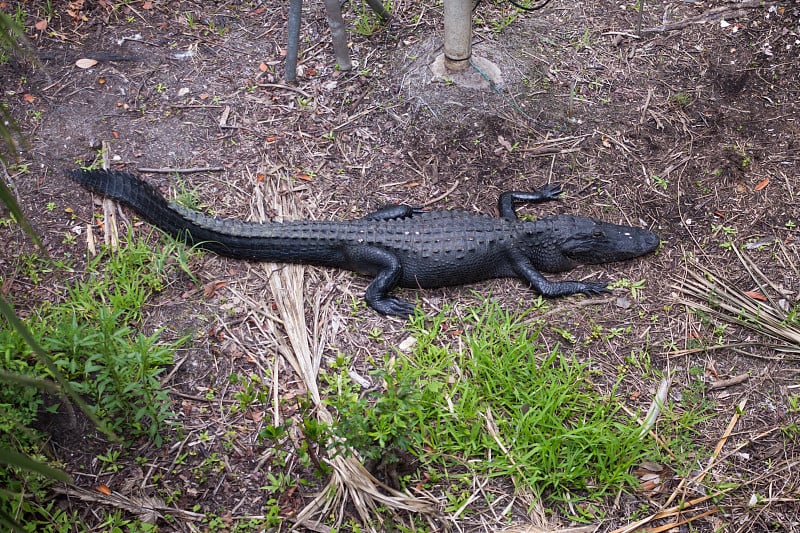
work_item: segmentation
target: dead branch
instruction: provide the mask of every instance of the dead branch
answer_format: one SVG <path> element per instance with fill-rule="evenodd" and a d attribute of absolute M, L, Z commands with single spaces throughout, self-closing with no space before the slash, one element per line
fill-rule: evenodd
<path fill-rule="evenodd" d="M 180 168 L 172 167 L 150 168 L 142 168 L 136 168 L 140 172 L 178 174 L 184 174 L 204 172 L 221 172 L 225 170 L 223 167 L 198 167 Z"/>
<path fill-rule="evenodd" d="M 765 3 L 760 0 L 749 0 L 744 2 L 712 8 L 697 16 L 687 18 L 677 22 L 656 27 L 643 29 L 641 33 L 661 33 L 680 30 L 692 25 L 709 23 L 718 21 L 724 18 L 729 19 L 735 19 L 746 15 L 748 9 L 761 8 L 769 9 L 774 3 Z"/>
<path fill-rule="evenodd" d="M 748 380 L 750 375 L 745 373 L 730 378 L 709 383 L 708 387 L 710 390 L 726 388 L 740 384 Z"/>

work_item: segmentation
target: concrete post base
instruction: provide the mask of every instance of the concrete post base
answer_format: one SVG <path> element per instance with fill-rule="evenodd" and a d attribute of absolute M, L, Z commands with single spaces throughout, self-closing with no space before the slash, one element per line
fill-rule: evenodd
<path fill-rule="evenodd" d="M 430 66 L 433 76 L 432 81 L 437 82 L 452 83 L 459 86 L 475 89 L 490 89 L 492 83 L 498 88 L 503 88 L 503 82 L 500 69 L 492 62 L 473 54 L 469 60 L 472 64 L 460 71 L 453 71 L 446 68 L 445 64 L 446 60 L 444 54 L 440 54 Z M 487 76 L 489 80 L 484 77 L 481 72 Z"/>

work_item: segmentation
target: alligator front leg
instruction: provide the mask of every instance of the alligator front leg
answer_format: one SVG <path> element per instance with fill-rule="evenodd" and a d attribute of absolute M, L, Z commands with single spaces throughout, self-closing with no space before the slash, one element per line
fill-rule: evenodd
<path fill-rule="evenodd" d="M 513 265 L 514 271 L 522 278 L 526 280 L 535 291 L 546 297 L 556 297 L 577 294 L 597 295 L 603 293 L 607 293 L 612 292 L 608 288 L 606 282 L 553 281 L 547 280 L 544 276 L 535 269 L 527 259 L 523 258 L 515 258 Z"/>
<path fill-rule="evenodd" d="M 554 200 L 558 200 L 558 197 L 563 191 L 559 184 L 548 184 L 541 187 L 539 190 L 531 192 L 519 191 L 510 191 L 502 193 L 498 200 L 498 210 L 501 217 L 513 220 L 518 218 L 513 206 L 514 202 L 525 203 L 532 203 L 536 204 Z"/>
<path fill-rule="evenodd" d="M 356 271 L 375 272 L 375 277 L 365 291 L 365 299 L 368 305 L 381 314 L 407 318 L 414 313 L 415 306 L 407 301 L 388 296 L 389 292 L 396 286 L 402 275 L 402 266 L 397 256 L 390 252 L 381 248 L 365 246 L 350 250 L 348 254 Z"/>

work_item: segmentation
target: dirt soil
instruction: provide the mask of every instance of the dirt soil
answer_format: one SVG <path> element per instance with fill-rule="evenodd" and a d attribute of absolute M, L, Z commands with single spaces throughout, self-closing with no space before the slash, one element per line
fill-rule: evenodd
<path fill-rule="evenodd" d="M 431 82 L 430 63 L 442 51 L 443 17 L 441 5 L 394 0 L 392 22 L 368 35 L 354 31 L 362 22 L 349 3 L 344 9 L 354 70 L 337 70 L 322 1 L 304 4 L 297 84 L 284 82 L 288 2 L 56 2 L 43 31 L 35 26 L 48 15 L 43 1 L 20 1 L 40 64 L 14 58 L 0 67 L 2 94 L 30 142 L 6 177 L 53 258 L 72 258 L 79 270 L 86 254 L 86 227 L 98 210 L 90 194 L 65 177 L 62 170 L 95 161 L 102 142 L 109 142 L 112 167 L 138 172 L 169 195 L 195 189 L 203 208 L 225 217 L 257 218 L 263 182 L 276 182 L 314 218 L 355 218 L 390 202 L 493 213 L 499 192 L 562 183 L 565 200 L 528 211 L 537 215 L 568 212 L 654 229 L 664 241 L 658 253 L 632 262 L 578 269 L 570 278 L 646 281 L 637 299 L 626 288 L 602 298 L 568 298 L 552 303 L 544 334 L 564 343 L 558 329 L 572 332 L 577 352 L 613 377 L 630 353 L 647 345 L 655 368 L 673 373 L 672 401 L 698 379 L 708 384 L 745 374 L 738 384 L 705 390 L 717 413 L 692 436 L 709 457 L 743 399 L 748 402 L 725 450 L 741 446 L 712 469 L 714 482 L 748 481 L 746 487 L 697 508 L 714 512 L 672 531 L 799 531 L 800 448 L 796 433 L 779 431 L 798 420 L 799 362 L 759 343 L 738 349 L 679 351 L 717 342 L 713 326 L 681 306 L 677 287 L 697 264 L 731 280 L 740 290 L 757 290 L 727 242 L 739 247 L 792 303 L 797 300 L 800 147 L 800 7 L 794 2 L 666 1 L 647 3 L 641 19 L 631 3 L 554 1 L 542 11 L 521 15 L 502 2 L 481 2 L 475 12 L 474 53 L 499 65 L 504 87 L 482 90 Z M 267 476 L 275 470 L 276 444 L 256 439 L 261 428 L 274 421 L 294 423 L 293 439 L 281 443 L 290 456 L 302 443 L 299 402 L 307 389 L 263 332 L 275 303 L 264 267 L 206 255 L 191 266 L 202 282 L 225 282 L 205 298 L 188 278 L 175 280 L 143 311 L 149 331 L 167 324 L 169 335 L 194 330 L 195 338 L 167 382 L 185 430 L 160 449 L 145 441 L 124 450 L 120 472 L 104 472 L 96 457 L 110 446 L 92 433 L 74 429 L 54 436 L 54 449 L 78 484 L 89 489 L 101 483 L 126 496 L 179 494 L 172 507 L 222 516 L 224 528 L 264 513 Z M 358 303 L 368 280 L 352 273 L 307 269 L 305 292 L 309 313 L 323 304 L 335 329 L 324 344 L 323 366 L 340 352 L 352 356 L 354 373 L 364 376 L 405 336 L 402 321 L 379 316 Z M 522 495 L 493 507 L 486 488 L 462 515 L 438 521 L 460 531 L 493 531 L 529 521 L 550 529 L 572 525 L 556 507 L 537 514 Z M 1 227 L 3 291 L 21 311 L 62 292 L 69 279 L 32 282 L 19 267 L 30 247 L 19 229 Z M 454 325 L 464 309 L 490 294 L 508 308 L 524 309 L 532 294 L 516 280 L 499 280 L 465 288 L 399 292 L 433 314 L 450 303 Z M 665 477 L 663 492 L 623 494 L 604 503 L 598 531 L 611 531 L 660 509 L 675 490 L 686 500 L 703 496 L 703 488 Z M 276 384 L 281 410 L 268 403 L 235 413 L 232 374 L 255 375 Z M 284 517 L 300 511 L 324 484 L 310 468 L 290 459 L 280 471 L 309 485 L 277 495 Z M 621 385 L 631 410 L 646 410 L 658 384 L 634 371 Z M 61 500 L 89 524 L 99 524 L 106 505 L 71 497 Z M 589 324 L 632 328 L 634 335 L 593 343 Z M 161 531 L 199 531 L 205 526 L 186 518 L 160 521 Z M 759 341 L 749 330 L 727 328 L 723 342 Z M 198 476 L 195 468 L 216 453 L 221 467 Z M 91 69 L 75 66 L 81 57 L 99 60 Z M 497 481 L 492 490 L 509 495 L 514 490 Z M 444 486 L 427 495 L 443 498 Z"/>

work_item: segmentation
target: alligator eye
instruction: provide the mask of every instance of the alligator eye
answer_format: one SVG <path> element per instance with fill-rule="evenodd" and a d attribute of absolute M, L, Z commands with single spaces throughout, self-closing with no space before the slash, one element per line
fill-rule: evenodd
<path fill-rule="evenodd" d="M 598 239 L 604 237 L 604 233 L 600 230 L 594 230 L 592 234 L 593 237 Z"/>

